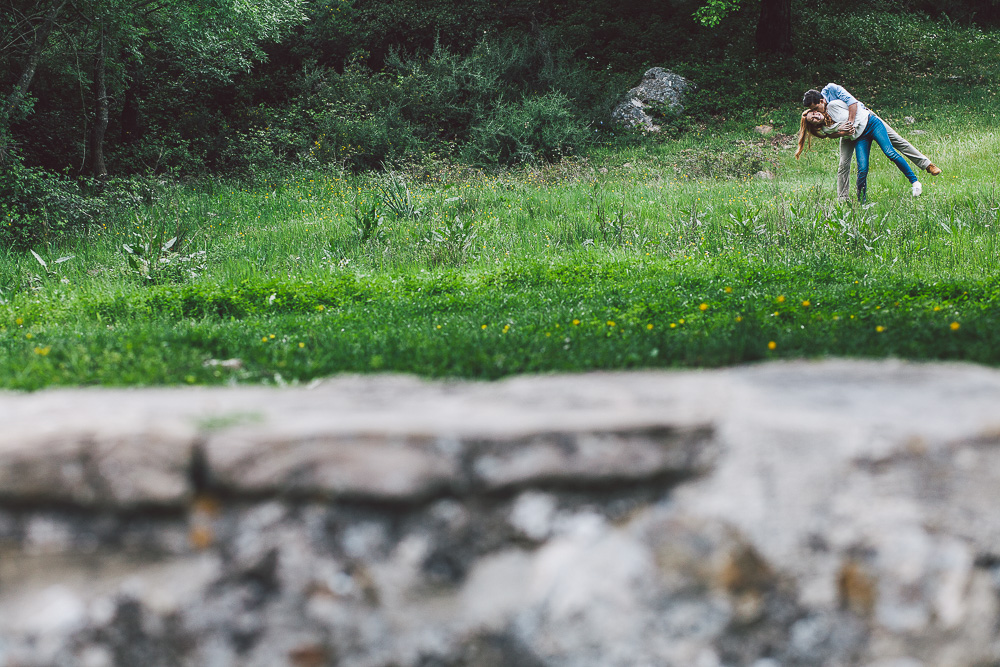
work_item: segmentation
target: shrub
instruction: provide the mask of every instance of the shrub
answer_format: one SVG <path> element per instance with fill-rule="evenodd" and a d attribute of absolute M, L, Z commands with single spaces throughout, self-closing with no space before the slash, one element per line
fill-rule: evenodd
<path fill-rule="evenodd" d="M 142 178 L 94 180 L 90 179 L 73 179 L 38 168 L 25 166 L 19 155 L 8 155 L 8 162 L 0 172 L 0 245 L 20 250 L 51 242 L 64 235 L 84 234 L 95 225 L 117 219 L 124 213 L 131 212 L 142 206 L 154 203 L 159 198 L 160 184 Z"/>
<path fill-rule="evenodd" d="M 430 151 L 454 151 L 479 165 L 508 164 L 553 160 L 579 151 L 589 137 L 585 126 L 610 109 L 612 80 L 571 62 L 569 52 L 552 48 L 543 38 L 525 37 L 498 41 L 483 40 L 466 54 L 454 53 L 439 43 L 424 57 L 390 52 L 384 72 L 372 72 L 359 60 L 348 62 L 342 72 L 313 65 L 304 68 L 293 85 L 295 101 L 282 108 L 259 106 L 253 112 L 247 129 L 236 134 L 224 156 L 229 169 L 238 172 L 281 170 L 282 165 L 299 164 L 312 168 L 334 165 L 352 170 L 376 169 L 386 163 L 411 162 Z M 595 104 L 603 110 L 595 115 Z"/>
<path fill-rule="evenodd" d="M 382 74 L 372 72 L 356 61 L 348 65 L 342 74 L 330 69 L 307 67 L 295 82 L 295 101 L 283 107 L 258 106 L 252 112 L 245 129 L 234 132 L 222 154 L 222 163 L 226 171 L 243 175 L 258 172 L 279 173 L 293 166 L 302 166 L 312 169 L 334 166 L 355 170 L 373 169 L 402 155 L 414 145 L 414 138 L 406 122 L 399 117 L 390 79 Z"/>
<path fill-rule="evenodd" d="M 0 173 L 0 243 L 17 248 L 25 248 L 47 240 L 51 235 L 80 228 L 92 220 L 95 212 L 92 204 L 79 193 L 79 188 L 66 177 L 50 173 L 38 168 L 26 167 L 19 156 L 12 154 L 7 156 L 7 163 Z"/>
<path fill-rule="evenodd" d="M 528 97 L 517 103 L 501 104 L 490 114 L 472 128 L 469 142 L 465 149 L 466 158 L 481 164 L 504 164 L 531 163 L 539 160 L 554 161 L 577 152 L 586 140 L 588 132 L 586 126 L 573 112 L 565 95 L 555 91 L 551 91 L 542 95 Z"/>

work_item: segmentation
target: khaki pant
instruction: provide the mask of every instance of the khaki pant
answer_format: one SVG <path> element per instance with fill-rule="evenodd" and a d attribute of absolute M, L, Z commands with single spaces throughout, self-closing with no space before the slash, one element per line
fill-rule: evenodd
<path fill-rule="evenodd" d="M 837 187 L 838 199 L 843 200 L 849 199 L 850 189 L 850 176 L 856 141 L 843 137 L 840 140 L 840 158 L 837 177 Z M 887 123 L 883 120 L 892 146 L 900 153 L 916 165 L 920 169 L 925 171 L 932 161 L 924 155 L 905 139 L 901 136 Z"/>

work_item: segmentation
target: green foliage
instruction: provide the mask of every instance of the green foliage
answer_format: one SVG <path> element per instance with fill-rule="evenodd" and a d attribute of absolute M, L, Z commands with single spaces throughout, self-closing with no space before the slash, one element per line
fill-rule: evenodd
<path fill-rule="evenodd" d="M 114 17 L 123 23 L 120 29 L 133 31 L 127 36 L 134 38 L 137 32 L 147 39 L 157 34 L 178 56 L 177 65 L 188 72 L 206 74 L 225 81 L 236 71 L 248 71 L 254 62 L 265 57 L 261 44 L 279 41 L 291 28 L 305 21 L 305 0 L 256 0 L 252 2 L 192 2 L 188 0 L 172 0 L 159 5 L 151 12 L 142 12 L 135 16 L 129 16 L 136 8 L 126 3 Z M 153 21 L 153 25 L 145 26 L 134 20 L 140 16 Z"/>
<path fill-rule="evenodd" d="M 587 128 L 573 112 L 568 98 L 560 92 L 552 91 L 542 95 L 527 97 L 515 104 L 501 104 L 493 112 L 472 128 L 469 142 L 463 150 L 470 161 L 479 164 L 501 164 L 508 165 L 541 161 L 556 161 L 565 156 L 576 154 L 583 146 L 588 134 Z"/>
<path fill-rule="evenodd" d="M 183 254 L 182 249 L 188 244 L 189 227 L 177 216 L 171 221 L 160 209 L 153 209 L 153 213 L 145 216 L 136 215 L 133 227 L 128 231 L 129 243 L 122 243 L 121 248 L 132 277 L 142 283 L 154 284 L 183 282 L 197 278 L 204 269 L 206 250 Z"/>
<path fill-rule="evenodd" d="M 588 64 L 592 82 L 600 88 L 609 79 L 625 75 L 623 91 L 634 85 L 636 77 L 650 66 L 657 65 L 672 68 L 676 62 L 718 58 L 719 52 L 733 42 L 734 33 L 746 29 L 746 24 L 735 31 L 726 24 L 713 31 L 705 29 L 693 19 L 692 14 L 702 4 L 701 0 L 674 0 L 670 2 L 630 3 L 612 3 L 595 0 L 567 2 L 551 12 L 545 25 L 553 31 L 553 42 L 569 45 L 573 50 L 574 60 Z"/>
<path fill-rule="evenodd" d="M 404 176 L 400 173 L 392 170 L 387 170 L 382 176 L 375 181 L 375 188 L 381 200 L 381 206 L 397 219 L 401 218 L 410 219 L 420 217 L 422 211 L 415 204 L 409 188 L 406 183 Z"/>
<path fill-rule="evenodd" d="M 970 105 L 981 104 L 986 96 L 992 97 L 1000 72 L 1000 63 L 988 55 L 1000 48 L 1000 33 L 984 30 L 976 25 L 960 24 L 918 13 L 901 13 L 889 8 L 852 12 L 839 19 L 807 7 L 802 13 L 801 37 L 818 50 L 832 54 L 836 57 L 827 67 L 837 73 L 842 83 L 867 92 L 865 102 L 877 110 L 880 104 L 898 106 L 919 100 L 924 102 L 965 100 Z M 848 48 L 838 35 L 846 34 L 866 34 L 867 38 Z M 860 77 L 861 70 L 877 72 L 876 76 Z"/>
<path fill-rule="evenodd" d="M 86 3 L 63 15 L 10 132 L 29 164 L 58 173 L 76 173 L 85 162 L 94 95 L 87 86 L 95 26 L 103 19 L 108 31 L 110 120 L 106 142 L 109 169 L 117 174 L 238 175 L 260 180 L 299 169 L 368 171 L 386 164 L 418 163 L 431 153 L 489 167 L 558 160 L 562 155 L 580 155 L 594 143 L 624 147 L 686 137 L 724 122 L 755 126 L 795 109 L 804 89 L 837 80 L 876 108 L 951 101 L 990 107 L 998 78 L 997 35 L 970 21 L 955 22 L 936 13 L 987 16 L 989 2 L 935 4 L 930 14 L 909 11 L 923 4 L 850 0 L 837 10 L 815 4 L 794 9 L 796 56 L 765 61 L 754 52 L 752 35 L 756 6 L 731 0 L 695 0 L 625 5 L 588 0 L 546 3 L 517 0 L 501 4 L 486 0 L 298 0 L 294 2 L 212 3 L 168 0 L 140 13 L 135 3 Z M 656 109 L 663 132 L 656 139 L 609 127 L 608 114 L 615 101 L 651 65 L 666 66 L 699 84 L 680 116 Z M 30 3 L 17 0 L 0 20 L 0 34 L 11 47 L 0 54 L 0 70 L 8 83 L 19 77 L 31 41 L 14 16 L 33 16 Z M 714 28 L 708 29 L 691 17 L 696 12 Z M 36 222 L 21 222 L 17 226 L 36 229 Z"/>
<path fill-rule="evenodd" d="M 599 116 L 610 110 L 610 95 L 603 86 L 596 86 L 582 65 L 572 62 L 568 51 L 551 46 L 547 40 L 535 38 L 510 39 L 496 41 L 483 39 L 466 55 L 454 54 L 438 44 L 426 60 L 406 58 L 397 53 L 390 58 L 389 64 L 397 73 L 397 101 L 401 116 L 413 128 L 428 128 L 420 135 L 424 141 L 440 140 L 460 143 L 463 157 L 474 164 L 515 164 L 541 160 L 550 161 L 579 152 L 587 141 L 587 123 L 596 99 L 609 108 L 595 113 Z"/>
<path fill-rule="evenodd" d="M 506 165 L 543 160 L 558 160 L 561 156 L 578 153 L 588 142 L 586 107 L 598 93 L 580 68 L 569 63 L 565 54 L 529 39 L 510 39 L 497 42 L 483 39 L 467 54 L 454 53 L 438 42 L 427 56 L 412 56 L 393 51 L 387 58 L 387 72 L 372 72 L 359 62 L 349 62 L 342 72 L 316 66 L 306 67 L 293 86 L 300 93 L 294 102 L 281 108 L 261 106 L 254 110 L 249 128 L 237 134 L 224 155 L 225 165 L 241 173 L 275 171 L 293 162 L 309 168 L 345 168 L 355 171 L 375 169 L 386 163 L 418 160 L 431 149 L 460 154 L 465 160 L 478 165 Z M 601 99 L 610 105 L 609 93 Z"/>
<path fill-rule="evenodd" d="M 154 3 L 138 0 L 52 4 L 63 9 L 56 16 L 54 35 L 44 45 L 32 88 L 36 101 L 32 114 L 21 108 L 10 132 L 31 160 L 60 172 L 66 169 L 82 170 L 93 150 L 87 143 L 94 113 L 110 115 L 106 142 L 123 144 L 124 157 L 112 156 L 110 163 L 131 173 L 179 168 L 190 174 L 205 162 L 206 152 L 218 148 L 205 132 L 228 127 L 226 122 L 212 121 L 218 110 L 191 104 L 203 100 L 209 88 L 229 85 L 234 71 L 249 71 L 253 63 L 266 57 L 262 44 L 283 38 L 291 28 L 305 19 L 304 0 L 264 0 L 252 2 L 193 2 L 189 0 L 166 0 Z M 39 27 L 42 4 L 15 0 L 0 22 L 5 47 L 0 57 L 0 71 L 7 82 L 20 78 Z M 99 91 L 91 82 L 99 72 L 108 87 Z M 112 105 L 101 112 L 95 110 L 101 100 Z M 99 51 L 109 57 L 95 61 L 94 54 Z M 92 62 L 102 63 L 98 71 L 92 71 Z"/>
<path fill-rule="evenodd" d="M 623 198 L 615 202 L 610 202 L 603 182 L 595 180 L 588 198 L 590 207 L 601 238 L 608 247 L 624 248 L 635 243 L 635 247 L 639 247 L 641 243 L 640 238 L 641 234 L 634 213 L 627 205 L 627 201 Z M 594 239 L 589 239 L 591 245 Z"/>
<path fill-rule="evenodd" d="M 98 199 L 84 197 L 77 186 L 68 179 L 37 168 L 26 167 L 20 157 L 15 154 L 9 156 L 6 165 L 0 172 L 0 245 L 7 245 L 22 249 L 48 242 L 52 238 L 66 232 L 80 232 L 87 224 L 92 222 L 105 202 Z"/>
<path fill-rule="evenodd" d="M 423 210 L 417 207 L 403 175 L 393 170 L 389 170 L 373 179 L 373 191 L 369 200 L 365 202 L 360 195 L 355 197 L 353 207 L 353 215 L 357 237 L 363 245 L 371 241 L 384 242 L 387 238 L 386 215 L 390 216 L 395 221 L 417 219 L 423 215 Z"/>
<path fill-rule="evenodd" d="M 440 264 L 456 266 L 463 263 L 472 249 L 478 234 L 472 219 L 463 220 L 458 214 L 453 217 L 445 217 L 441 220 L 440 224 L 432 229 L 430 235 L 423 239 L 429 249 L 429 261 L 436 266 Z"/>
<path fill-rule="evenodd" d="M 372 72 L 359 63 L 352 63 L 341 74 L 331 69 L 308 68 L 296 78 L 294 88 L 298 95 L 290 103 L 281 105 L 259 105 L 248 114 L 246 127 L 233 133 L 228 144 L 221 152 L 220 166 L 230 173 L 277 173 L 299 165 L 309 168 L 346 168 L 355 171 L 374 169 L 405 152 L 412 142 L 408 128 L 396 117 L 395 104 L 387 94 L 387 77 Z"/>
<path fill-rule="evenodd" d="M 70 260 L 74 259 L 74 255 L 63 256 L 55 259 L 50 258 L 48 262 L 38 253 L 33 250 L 29 250 L 30 254 L 35 258 L 47 276 L 52 277 L 60 275 L 59 272 L 59 265 Z"/>
<path fill-rule="evenodd" d="M 381 209 L 378 201 L 360 202 L 356 200 L 354 210 L 355 225 L 359 241 L 363 244 L 372 241 L 381 241 L 385 239 L 386 231 L 383 224 L 384 219 L 381 213 Z"/>
<path fill-rule="evenodd" d="M 694 16 L 702 25 L 714 28 L 727 16 L 738 8 L 740 4 L 739 0 L 706 0 L 705 4 L 700 7 L 695 11 Z"/>

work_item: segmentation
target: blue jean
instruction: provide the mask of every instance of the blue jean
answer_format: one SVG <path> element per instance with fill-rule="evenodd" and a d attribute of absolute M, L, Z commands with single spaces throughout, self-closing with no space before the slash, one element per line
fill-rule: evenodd
<path fill-rule="evenodd" d="M 891 143 L 884 123 L 872 113 L 864 131 L 855 142 L 855 151 L 858 165 L 857 184 L 857 193 L 859 201 L 864 203 L 866 199 L 867 180 L 869 165 L 869 156 L 872 142 L 877 143 L 883 152 L 912 183 L 918 180 L 912 169 L 899 152 L 894 149 Z"/>

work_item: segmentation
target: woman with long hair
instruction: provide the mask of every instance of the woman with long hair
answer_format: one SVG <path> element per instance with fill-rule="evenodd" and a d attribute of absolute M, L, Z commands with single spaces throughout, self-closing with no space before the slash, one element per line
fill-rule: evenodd
<path fill-rule="evenodd" d="M 922 186 L 912 169 L 899 152 L 892 146 L 883 121 L 874 114 L 865 109 L 860 109 L 851 126 L 847 105 L 843 101 L 835 99 L 827 103 L 824 111 L 809 109 L 802 113 L 798 138 L 798 146 L 795 156 L 797 160 L 813 137 L 824 138 L 848 137 L 855 142 L 855 155 L 858 163 L 857 186 L 858 200 L 863 203 L 866 201 L 869 158 L 872 142 L 876 142 L 885 155 L 894 163 L 910 182 L 912 195 L 917 197 L 922 191 Z"/>

